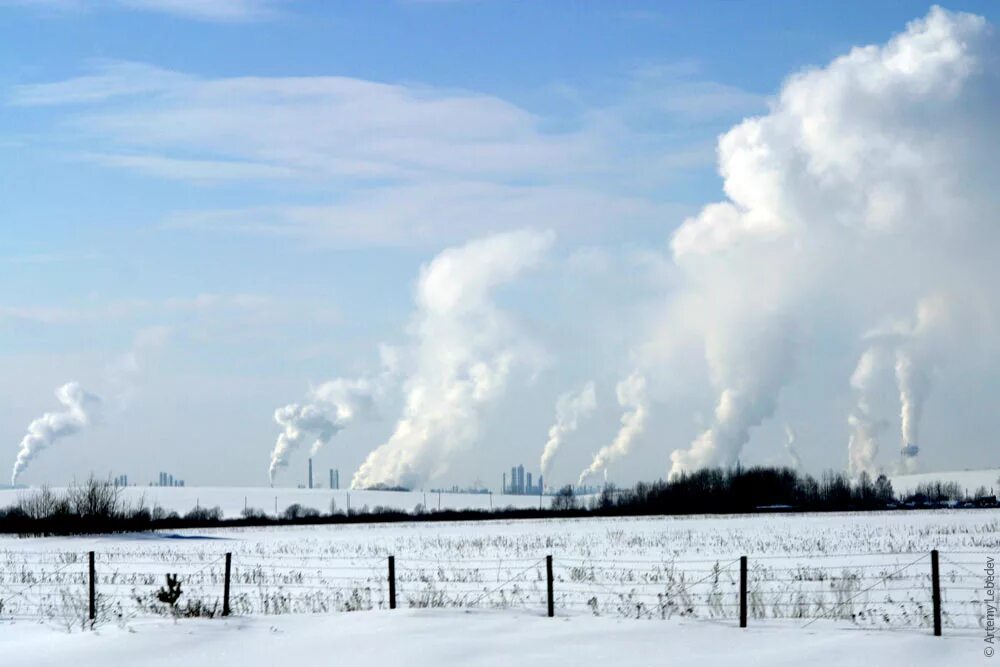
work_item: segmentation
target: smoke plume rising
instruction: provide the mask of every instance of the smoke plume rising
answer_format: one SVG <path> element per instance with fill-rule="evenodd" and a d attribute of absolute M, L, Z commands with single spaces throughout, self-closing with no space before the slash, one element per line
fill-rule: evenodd
<path fill-rule="evenodd" d="M 806 70 L 789 78 L 765 115 L 745 120 L 719 139 L 718 158 L 727 201 L 709 205 L 678 228 L 670 242 L 679 285 L 660 346 L 672 352 L 700 345 L 717 396 L 712 424 L 686 449 L 673 452 L 671 474 L 701 467 L 736 463 L 754 428 L 775 414 L 781 389 L 793 378 L 803 344 L 833 340 L 815 333 L 817 322 L 832 322 L 835 333 L 854 339 L 874 313 L 909 309 L 930 292 L 961 294 L 970 307 L 963 311 L 963 333 L 982 329 L 978 322 L 996 320 L 997 265 L 989 259 L 1000 239 L 994 220 L 999 191 L 983 179 L 995 171 L 1000 139 L 995 110 L 1000 102 L 995 38 L 983 18 L 934 8 L 884 45 L 855 48 L 824 67 Z M 917 454 L 916 432 L 928 387 L 928 365 L 941 354 L 954 354 L 962 344 L 928 356 L 919 335 L 897 350 L 894 360 L 904 415 L 904 459 Z M 854 470 L 871 467 L 879 428 L 863 398 L 851 417 L 851 465 Z M 673 340 L 688 335 L 693 342 Z"/>
<path fill-rule="evenodd" d="M 547 480 L 550 476 L 550 468 L 552 460 L 566 437 L 577 429 L 581 420 L 586 418 L 596 409 L 596 396 L 594 382 L 590 381 L 575 391 L 567 392 L 559 396 L 556 403 L 556 421 L 549 429 L 548 438 L 541 456 L 540 467 L 542 474 Z"/>
<path fill-rule="evenodd" d="M 66 408 L 63 412 L 48 412 L 31 422 L 21 443 L 13 469 L 10 484 L 16 484 L 18 478 L 35 458 L 44 450 L 56 444 L 59 440 L 79 432 L 96 418 L 101 402 L 98 397 L 85 391 L 78 382 L 70 382 L 58 388 L 55 393 L 56 397 Z"/>
<path fill-rule="evenodd" d="M 588 478 L 603 471 L 606 477 L 608 465 L 629 453 L 635 441 L 643 432 L 648 414 L 648 403 L 645 378 L 637 372 L 633 372 L 629 377 L 619 382 L 616 388 L 618 402 L 625 411 L 621 418 L 621 426 L 613 442 L 598 451 L 589 467 L 580 474 L 577 485 L 583 485 Z"/>
<path fill-rule="evenodd" d="M 411 352 L 416 367 L 406 381 L 404 410 L 389 440 L 371 452 L 353 477 L 352 488 L 364 488 L 381 485 L 414 488 L 446 471 L 451 457 L 471 444 L 478 435 L 481 410 L 504 392 L 510 370 L 528 355 L 511 320 L 492 302 L 493 291 L 538 264 L 552 242 L 552 235 L 525 230 L 494 235 L 445 250 L 422 269 L 416 292 L 417 311 L 412 326 L 414 339 Z"/>
<path fill-rule="evenodd" d="M 864 337 L 868 345 L 859 360 L 851 379 L 851 385 L 857 397 L 857 403 L 848 420 L 851 431 L 848 447 L 850 472 L 855 475 L 863 471 L 873 474 L 879 470 L 875 460 L 879 450 L 877 439 L 888 425 L 887 421 L 876 417 L 872 403 L 873 385 L 880 374 L 893 369 L 899 396 L 901 436 L 900 452 L 902 472 L 915 472 L 920 449 L 919 429 L 923 408 L 931 387 L 931 375 L 940 358 L 946 356 L 955 345 L 950 325 L 956 316 L 957 307 L 953 299 L 941 292 L 919 300 L 913 320 L 896 319 L 868 333 Z"/>
<path fill-rule="evenodd" d="M 917 458 L 920 452 L 921 444 L 919 429 L 926 401 L 931 388 L 931 377 L 935 367 L 954 345 L 953 332 L 950 327 L 956 313 L 956 306 L 946 294 L 937 294 L 921 300 L 918 306 L 915 320 L 909 331 L 900 336 L 900 341 L 896 350 L 894 371 L 899 394 L 900 408 L 901 441 L 900 452 L 902 469 L 906 472 L 914 472 L 917 467 Z"/>
<path fill-rule="evenodd" d="M 916 361 L 911 351 L 901 348 L 896 355 L 895 373 L 900 395 L 901 441 L 901 456 L 904 467 L 909 473 L 916 470 L 916 458 L 919 453 L 919 443 L 918 430 L 923 411 L 923 405 L 930 387 L 930 379 L 925 367 Z"/>
<path fill-rule="evenodd" d="M 360 417 L 368 417 L 375 414 L 378 402 L 395 376 L 397 364 L 394 349 L 383 346 L 381 350 L 382 371 L 376 378 L 336 379 L 324 383 L 309 391 L 308 402 L 290 404 L 276 410 L 274 416 L 276 423 L 283 428 L 270 457 L 269 478 L 272 485 L 279 470 L 288 466 L 291 454 L 305 445 L 310 443 L 310 456 L 317 454 L 321 448 L 330 442 L 334 436 Z"/>
<path fill-rule="evenodd" d="M 791 461 L 792 467 L 796 470 L 801 469 L 801 460 L 797 449 L 796 442 L 797 440 L 795 431 L 790 425 L 786 424 L 784 429 L 786 437 L 785 444 L 785 449 Z"/>
<path fill-rule="evenodd" d="M 878 437 L 887 425 L 885 421 L 876 417 L 872 403 L 872 385 L 880 369 L 885 363 L 886 352 L 877 344 L 866 349 L 861 356 L 851 377 L 851 386 L 856 396 L 856 406 L 848 417 L 848 424 L 850 428 L 850 435 L 848 443 L 848 454 L 849 470 L 852 475 L 858 475 L 862 472 L 875 473 L 876 469 L 875 459 L 878 453 Z"/>

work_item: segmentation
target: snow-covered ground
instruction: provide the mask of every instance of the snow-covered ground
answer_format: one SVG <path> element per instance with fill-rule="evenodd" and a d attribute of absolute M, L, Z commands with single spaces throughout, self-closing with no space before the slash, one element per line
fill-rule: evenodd
<path fill-rule="evenodd" d="M 531 508 L 548 507 L 552 496 L 539 496 L 461 493 L 410 492 L 353 490 L 307 489 L 284 487 L 177 487 L 131 486 L 121 489 L 126 498 L 134 502 L 143 501 L 148 508 L 156 506 L 182 514 L 196 507 L 208 508 L 219 506 L 227 518 L 239 517 L 246 507 L 255 508 L 271 515 L 282 512 L 289 506 L 295 503 L 327 513 L 333 504 L 339 510 L 385 507 L 411 512 L 420 504 L 428 510 L 451 509 Z M 0 489 L 0 507 L 14 505 L 22 494 L 30 493 L 31 489 Z M 64 489 L 52 489 L 58 493 Z"/>
<path fill-rule="evenodd" d="M 301 657 L 304 664 L 328 664 L 345 655 L 364 665 L 383 661 L 446 666 L 581 660 L 621 664 L 893 664 L 966 664 L 982 654 L 984 573 L 987 558 L 1000 556 L 1000 510 L 622 518 L 390 524 L 200 530 L 132 535 L 61 538 L 0 539 L 0 654 L 22 660 L 2 664 L 63 664 L 71 655 L 79 664 L 177 664 L 199 656 L 253 667 Z M 930 637 L 930 549 L 940 549 L 945 639 Z M 232 618 L 168 618 L 172 615 L 220 611 L 225 553 L 232 554 Z M 739 556 L 748 556 L 750 629 L 737 629 Z M 95 551 L 98 630 L 86 632 L 87 551 Z M 155 598 L 169 572 L 179 574 L 183 592 L 174 611 Z M 555 619 L 546 619 L 546 555 L 553 556 Z M 394 555 L 398 609 L 388 610 L 387 555 Z"/>
<path fill-rule="evenodd" d="M 661 621 L 647 622 L 577 615 L 548 619 L 536 613 L 400 609 L 333 616 L 243 618 L 226 620 L 140 621 L 124 629 L 114 626 L 91 633 L 57 634 L 41 625 L 0 626 L 0 653 L 4 667 L 63 667 L 67 665 L 133 665 L 173 667 L 177 665 L 238 665 L 242 667 L 356 665 L 406 665 L 412 667 L 532 667 L 545 665 L 690 666 L 709 667 L 739 665 L 777 667 L 811 665 L 896 665 L 937 667 L 986 663 L 981 636 L 949 634 L 938 639 L 925 632 L 864 631 L 824 622 L 803 629 L 800 623 L 767 621 L 742 630 L 730 622 Z"/>

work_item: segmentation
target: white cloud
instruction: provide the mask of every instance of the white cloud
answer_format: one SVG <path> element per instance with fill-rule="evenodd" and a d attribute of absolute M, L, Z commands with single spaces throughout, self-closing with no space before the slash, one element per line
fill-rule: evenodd
<path fill-rule="evenodd" d="M 83 144 L 72 155 L 109 168 L 126 169 L 155 177 L 207 185 L 255 181 L 322 195 L 306 205 L 282 202 L 246 208 L 181 211 L 168 216 L 167 227 L 278 234 L 348 245 L 453 241 L 530 224 L 565 232 L 567 238 L 636 232 L 644 236 L 679 218 L 677 207 L 650 193 L 674 174 L 709 166 L 713 152 L 707 138 L 675 147 L 652 141 L 642 112 L 661 121 L 666 107 L 682 113 L 709 113 L 698 99 L 721 86 L 685 78 L 673 92 L 663 92 L 660 84 L 619 91 L 629 103 L 585 109 L 571 130 L 497 96 L 471 91 L 377 82 L 338 76 L 206 78 L 132 62 L 97 61 L 85 75 L 61 81 L 23 85 L 13 90 L 9 101 L 20 107 L 59 107 L 64 119 L 58 136 Z M 717 100 L 706 105 L 727 105 Z"/>
<path fill-rule="evenodd" d="M 344 77 L 309 77 L 204 79 L 139 63 L 98 62 L 93 73 L 66 81 L 18 86 L 10 100 L 17 105 L 85 105 L 76 122 L 80 128 L 132 149 L 158 149 L 185 153 L 188 158 L 243 161 L 284 166 L 307 178 L 405 179 L 428 175 L 514 177 L 521 180 L 553 171 L 595 168 L 597 155 L 584 136 L 543 132 L 541 119 L 501 99 L 473 92 L 374 82 Z"/>
<path fill-rule="evenodd" d="M 117 4 L 124 8 L 137 10 L 167 13 L 189 18 L 212 21 L 239 21 L 256 20 L 272 16 L 278 3 L 273 0 L 116 0 Z"/>
<path fill-rule="evenodd" d="M 259 20 L 275 16 L 281 0 L 101 0 L 101 2 L 91 2 L 87 0 L 0 0 L 0 5 L 19 6 L 64 13 L 103 10 L 120 10 L 149 12 L 166 14 L 188 19 L 215 22 L 241 22 Z"/>
<path fill-rule="evenodd" d="M 158 300 L 142 299 L 130 299 L 107 301 L 95 301 L 89 304 L 69 306 L 56 306 L 35 304 L 23 306 L 0 306 L 0 320 L 33 322 L 41 324 L 60 325 L 95 323 L 146 316 L 160 316 L 183 312 L 218 313 L 228 311 L 264 311 L 273 305 L 271 299 L 264 296 L 248 294 L 225 294 L 204 293 L 189 297 L 170 297 Z"/>
<path fill-rule="evenodd" d="M 627 223 L 621 232 L 659 230 L 665 221 L 680 215 L 681 208 L 640 198 L 599 193 L 579 187 L 501 185 L 485 182 L 458 181 L 429 184 L 411 184 L 360 190 L 336 204 L 304 206 L 270 206 L 244 209 L 185 211 L 171 214 L 164 223 L 166 227 L 224 233 L 243 233 L 286 236 L 340 246 L 389 246 L 402 244 L 452 242 L 519 225 L 552 228 L 572 238 L 607 236 L 617 233 L 614 222 Z"/>
<path fill-rule="evenodd" d="M 87 153 L 79 155 L 81 159 L 102 166 L 129 169 L 166 179 L 186 181 L 201 184 L 213 184 L 230 181 L 242 181 L 288 179 L 296 175 L 293 170 L 284 166 L 241 161 L 204 160 L 171 158 L 155 155 L 107 154 L 101 153 Z"/>
<path fill-rule="evenodd" d="M 125 98 L 162 93 L 191 82 L 191 77 L 185 75 L 142 63 L 108 60 L 93 61 L 93 73 L 57 82 L 21 85 L 15 88 L 9 97 L 9 102 L 14 105 L 26 106 L 90 105 Z"/>

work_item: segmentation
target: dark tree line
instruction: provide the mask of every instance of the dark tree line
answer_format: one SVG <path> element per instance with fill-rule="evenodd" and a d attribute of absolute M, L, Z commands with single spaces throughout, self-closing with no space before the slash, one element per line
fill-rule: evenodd
<path fill-rule="evenodd" d="M 142 500 L 128 501 L 121 488 L 93 477 L 58 494 L 46 488 L 23 494 L 16 505 L 0 510 L 0 533 L 39 535 L 123 532 L 204 527 L 370 523 L 417 521 L 491 520 L 553 517 L 663 515 L 805 511 L 859 511 L 891 509 L 897 507 L 937 507 L 963 500 L 969 506 L 996 506 L 996 499 L 979 488 L 974 496 L 967 496 L 956 483 L 927 482 L 905 498 L 897 500 L 890 482 L 883 474 L 874 479 L 864 473 L 854 480 L 842 473 L 827 472 L 817 478 L 786 468 L 753 467 L 745 469 L 707 469 L 685 474 L 675 479 L 638 484 L 630 488 L 605 487 L 599 494 L 580 497 L 567 485 L 553 496 L 550 509 L 497 508 L 492 510 L 433 510 L 418 504 L 411 512 L 382 506 L 353 508 L 345 512 L 332 505 L 327 513 L 295 503 L 278 515 L 269 515 L 260 509 L 246 508 L 241 518 L 225 519 L 220 508 L 195 508 L 183 515 L 157 507 L 147 508 Z"/>
<path fill-rule="evenodd" d="M 818 479 L 787 468 L 752 467 L 745 469 L 706 469 L 684 474 L 675 479 L 648 483 L 641 482 L 628 489 L 605 488 L 591 505 L 594 510 L 613 513 L 642 514 L 737 513 L 760 511 L 818 511 L 886 509 L 896 502 L 890 481 L 883 474 L 874 480 L 864 472 L 854 482 L 844 474 L 828 471 Z"/>

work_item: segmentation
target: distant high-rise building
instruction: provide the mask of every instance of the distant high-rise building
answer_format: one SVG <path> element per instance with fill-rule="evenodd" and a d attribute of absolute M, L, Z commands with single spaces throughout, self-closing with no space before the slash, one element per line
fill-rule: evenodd
<path fill-rule="evenodd" d="M 312 489 L 313 487 L 313 465 L 312 458 L 308 458 L 308 473 L 307 488 Z"/>
<path fill-rule="evenodd" d="M 170 473 L 160 471 L 157 485 L 161 487 L 181 487 L 185 485 L 185 481 L 182 479 L 176 478 Z M 123 485 L 127 487 L 128 483 L 127 475 L 122 475 Z"/>
<path fill-rule="evenodd" d="M 329 483 L 330 489 L 339 489 L 339 470 L 335 469 L 329 469 Z"/>
<path fill-rule="evenodd" d="M 532 472 L 526 472 L 524 466 L 520 464 L 511 468 L 509 483 L 505 472 L 503 473 L 501 491 L 503 493 L 515 495 L 536 495 L 544 493 L 544 480 L 542 475 L 538 475 L 536 484 Z"/>

